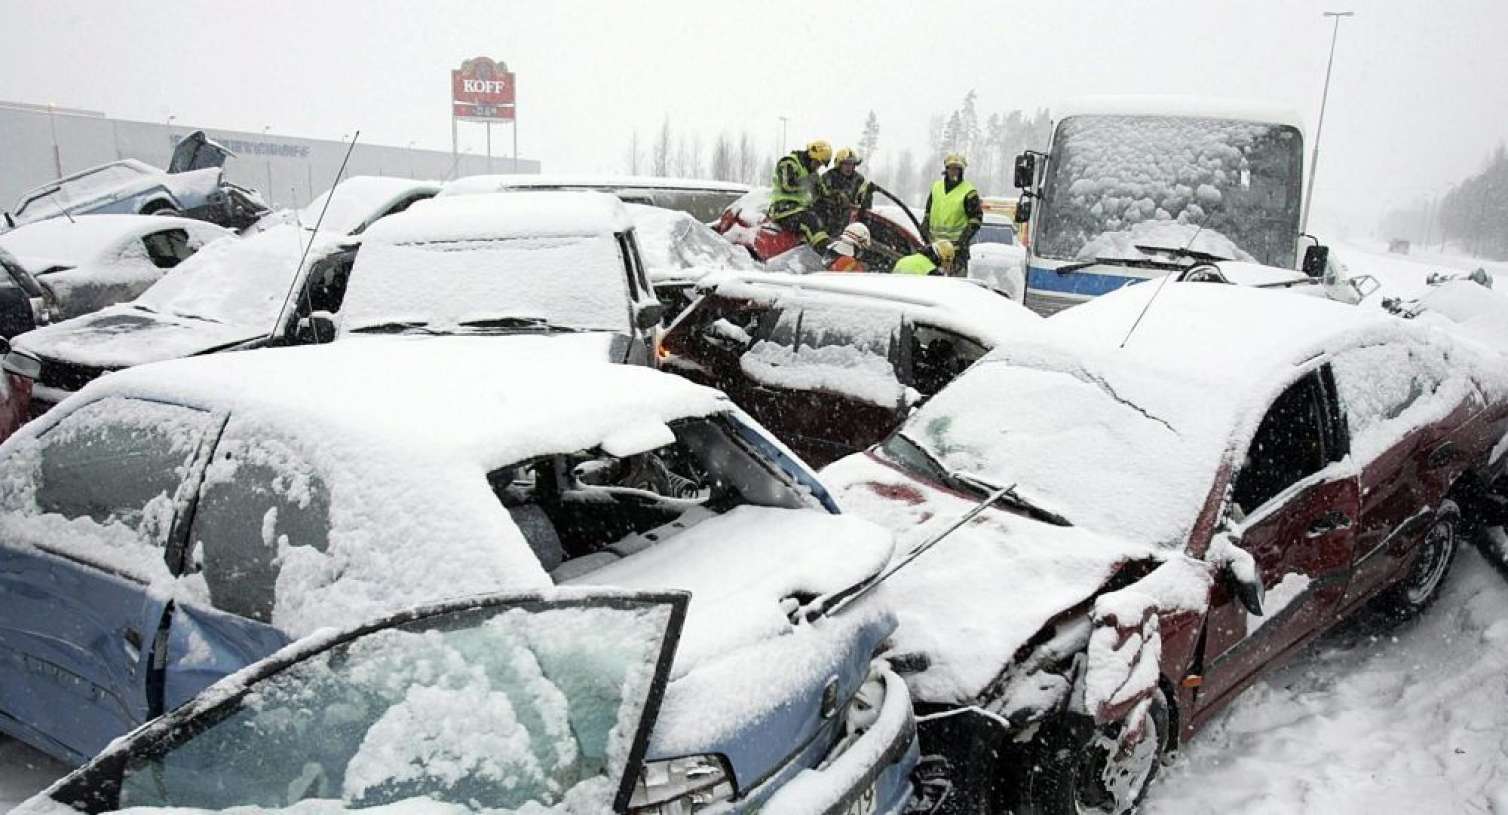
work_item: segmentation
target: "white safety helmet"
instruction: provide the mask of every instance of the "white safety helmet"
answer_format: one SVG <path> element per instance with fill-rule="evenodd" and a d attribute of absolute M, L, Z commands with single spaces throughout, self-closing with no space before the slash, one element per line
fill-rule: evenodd
<path fill-rule="evenodd" d="M 858 247 L 867 249 L 871 244 L 871 235 L 867 226 L 862 223 L 854 222 L 845 227 L 841 235 L 845 239 L 852 244 Z"/>

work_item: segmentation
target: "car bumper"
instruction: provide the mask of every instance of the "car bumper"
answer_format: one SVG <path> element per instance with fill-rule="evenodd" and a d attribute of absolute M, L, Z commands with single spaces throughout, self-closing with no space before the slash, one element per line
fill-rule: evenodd
<path fill-rule="evenodd" d="M 876 722 L 857 739 L 824 758 L 817 768 L 802 771 L 772 794 L 759 809 L 761 815 L 898 815 L 909 810 L 913 794 L 911 775 L 919 760 L 917 733 L 908 688 L 897 674 L 887 670 L 883 673 L 886 695 Z"/>

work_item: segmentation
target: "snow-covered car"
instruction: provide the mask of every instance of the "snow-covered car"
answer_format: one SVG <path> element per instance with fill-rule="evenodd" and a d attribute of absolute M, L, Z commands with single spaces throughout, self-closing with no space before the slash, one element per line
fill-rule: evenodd
<path fill-rule="evenodd" d="M 986 211 L 982 225 L 970 246 L 968 277 L 983 282 L 1016 302 L 1024 302 L 1025 290 L 1026 249 L 1017 242 L 1015 226 L 1004 216 Z"/>
<path fill-rule="evenodd" d="M 292 224 L 280 224 L 245 238 L 214 243 L 170 271 L 133 300 L 39 328 L 16 337 L 6 358 L 5 370 L 31 379 L 29 414 L 36 417 L 102 374 L 143 363 L 224 351 L 306 343 L 330 339 L 316 336 L 306 319 L 312 313 L 338 314 L 358 244 L 344 237 L 316 238 Z"/>
<path fill-rule="evenodd" d="M 383 217 L 404 211 L 415 202 L 436 196 L 441 188 L 439 182 L 380 176 L 353 176 L 342 181 L 299 210 L 287 209 L 268 214 L 243 232 L 247 236 L 263 231 L 275 225 L 293 223 L 310 230 L 319 223 L 321 234 L 360 235 L 370 224 Z"/>
<path fill-rule="evenodd" d="M 731 182 L 702 179 L 601 175 L 539 174 L 495 174 L 462 177 L 445 184 L 439 195 L 446 196 L 511 191 L 598 191 L 612 194 L 627 204 L 640 204 L 684 212 L 705 223 L 715 220 L 731 202 L 749 191 L 748 185 Z"/>
<path fill-rule="evenodd" d="M 88 313 L 137 296 L 206 244 L 234 236 L 232 232 L 204 221 L 164 216 L 112 215 L 82 215 L 37 222 L 0 234 L 0 249 L 9 255 L 7 265 L 15 263 L 33 278 L 38 290 L 28 297 L 40 299 L 33 310 L 32 321 L 36 326 Z"/>
<path fill-rule="evenodd" d="M 1043 320 L 1022 306 L 973 281 L 880 274 L 826 273 L 803 275 L 756 273 L 716 278 L 698 290 L 696 304 L 680 318 L 660 341 L 661 368 L 723 391 L 805 459 L 818 467 L 883 440 L 915 406 L 933 395 L 991 349 L 1030 334 Z"/>
<path fill-rule="evenodd" d="M 224 180 L 222 167 L 226 158 L 235 154 L 206 137 L 203 131 L 195 131 L 179 141 L 167 172 L 133 159 L 123 159 L 77 172 L 24 193 L 13 209 L 5 214 L 6 225 L 13 227 L 43 220 L 88 214 L 177 215 L 209 222 L 233 229 L 241 229 L 254 224 L 268 209 L 258 194 Z"/>
<path fill-rule="evenodd" d="M 729 272 L 756 271 L 760 266 L 745 251 L 729 243 L 702 222 L 682 211 L 638 204 L 628 204 L 627 208 L 635 226 L 638 247 L 646 267 L 648 277 L 665 312 L 660 319 L 667 326 L 689 303 L 697 283 L 711 275 Z"/>
<path fill-rule="evenodd" d="M 581 344 L 595 343 L 600 359 L 651 365 L 653 336 L 662 312 L 639 252 L 634 225 L 621 201 L 601 192 L 554 191 L 451 195 L 420 201 L 403 212 L 379 220 L 366 231 L 348 283 L 338 323 L 338 337 L 368 334 L 580 334 Z"/>
<path fill-rule="evenodd" d="M 243 669 L 172 713 L 148 723 L 13 812 L 223 811 L 293 812 L 407 808 L 433 813 L 498 812 L 623 812 L 642 795 L 641 763 L 684 623 L 688 596 L 675 593 L 556 591 L 545 594 L 481 596 L 413 608 L 344 631 L 316 634 Z"/>
<path fill-rule="evenodd" d="M 692 598 L 641 773 L 639 811 L 679 811 L 728 802 L 736 812 L 901 811 L 917 755 L 906 687 L 878 655 L 895 624 L 882 601 L 821 615 L 825 602 L 867 586 L 892 555 L 890 534 L 866 521 L 840 514 L 816 477 L 719 393 L 649 368 L 551 358 L 548 337 L 414 339 L 390 337 L 146 364 L 101 378 L 0 445 L 0 663 L 33 667 L 0 673 L 0 730 L 66 761 L 81 762 L 127 731 L 293 640 L 329 627 L 352 626 L 408 606 L 483 592 L 550 592 L 558 585 L 689 591 Z"/>
<path fill-rule="evenodd" d="M 783 229 L 768 217 L 767 213 L 771 191 L 769 187 L 756 187 L 729 205 L 712 227 L 727 240 L 742 248 L 772 271 L 810 272 L 822 270 L 820 257 L 807 246 L 798 234 Z M 866 225 L 871 234 L 872 246 L 859 254 L 859 259 L 870 272 L 888 272 L 898 259 L 923 249 L 919 223 L 906 205 L 896 198 L 891 206 L 879 206 L 855 214 L 855 220 Z M 876 191 L 888 196 L 883 190 Z"/>
<path fill-rule="evenodd" d="M 1508 466 L 1500 441 L 1508 424 L 1508 376 L 1500 363 L 1439 330 L 1326 300 L 1228 285 L 1168 283 L 1150 305 L 1156 286 L 1131 286 L 1052 317 L 1038 339 L 1010 343 L 984 358 L 918 410 L 877 449 L 833 463 L 821 473 L 844 509 L 892 528 L 901 552 L 936 534 L 946 536 L 886 581 L 900 621 L 891 658 L 906 676 L 923 720 L 923 751 L 949 755 L 956 784 L 982 806 L 1043 813 L 1126 812 L 1135 806 L 1165 753 L 1194 735 L 1263 671 L 1278 664 L 1326 629 L 1370 603 L 1407 617 L 1429 606 L 1450 567 L 1466 508 L 1457 500 Z M 961 527 L 955 521 L 976 507 L 985 511 Z"/>

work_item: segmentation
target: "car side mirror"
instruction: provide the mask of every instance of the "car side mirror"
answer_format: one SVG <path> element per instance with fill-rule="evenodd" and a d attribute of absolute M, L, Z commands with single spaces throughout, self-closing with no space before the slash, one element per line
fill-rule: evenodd
<path fill-rule="evenodd" d="M 1317 279 L 1322 278 L 1328 265 L 1329 247 L 1315 244 L 1308 247 L 1305 252 L 1302 264 L 1302 272 L 1308 277 Z"/>
<path fill-rule="evenodd" d="M 11 348 L 7 341 L 3 361 L 0 361 L 0 368 L 6 372 L 27 378 L 35 381 L 40 379 L 42 364 L 39 359 L 18 349 Z"/>
<path fill-rule="evenodd" d="M 1030 220 L 1033 206 L 1031 198 L 1026 197 L 1022 197 L 1017 203 L 1014 213 L 1014 219 L 1017 224 L 1025 224 Z"/>
<path fill-rule="evenodd" d="M 648 331 L 659 325 L 664 314 L 664 306 L 659 303 L 650 303 L 640 306 L 635 314 L 635 324 L 641 331 Z"/>
<path fill-rule="evenodd" d="M 1239 573 L 1237 569 L 1225 568 L 1224 574 L 1231 591 L 1249 613 L 1256 616 L 1264 616 L 1263 606 L 1265 599 L 1265 589 L 1258 574 L 1243 575 Z"/>
<path fill-rule="evenodd" d="M 1036 155 L 1027 151 L 1017 156 L 1015 160 L 1013 182 L 1015 187 L 1019 189 L 1030 189 L 1035 186 L 1036 174 Z"/>
<path fill-rule="evenodd" d="M 298 320 L 294 339 L 301 344 L 321 344 L 334 341 L 336 333 L 336 324 L 334 315 L 327 311 L 314 311 L 309 315 Z"/>
<path fill-rule="evenodd" d="M 1369 274 L 1364 274 L 1350 278 L 1347 282 L 1357 295 L 1359 300 L 1364 300 L 1381 288 L 1381 283 L 1373 276 Z"/>

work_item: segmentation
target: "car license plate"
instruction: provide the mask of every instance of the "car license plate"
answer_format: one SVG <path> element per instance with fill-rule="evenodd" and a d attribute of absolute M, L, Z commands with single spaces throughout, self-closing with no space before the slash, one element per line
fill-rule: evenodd
<path fill-rule="evenodd" d="M 845 815 L 873 815 L 876 809 L 876 790 L 872 783 L 845 809 Z"/>

